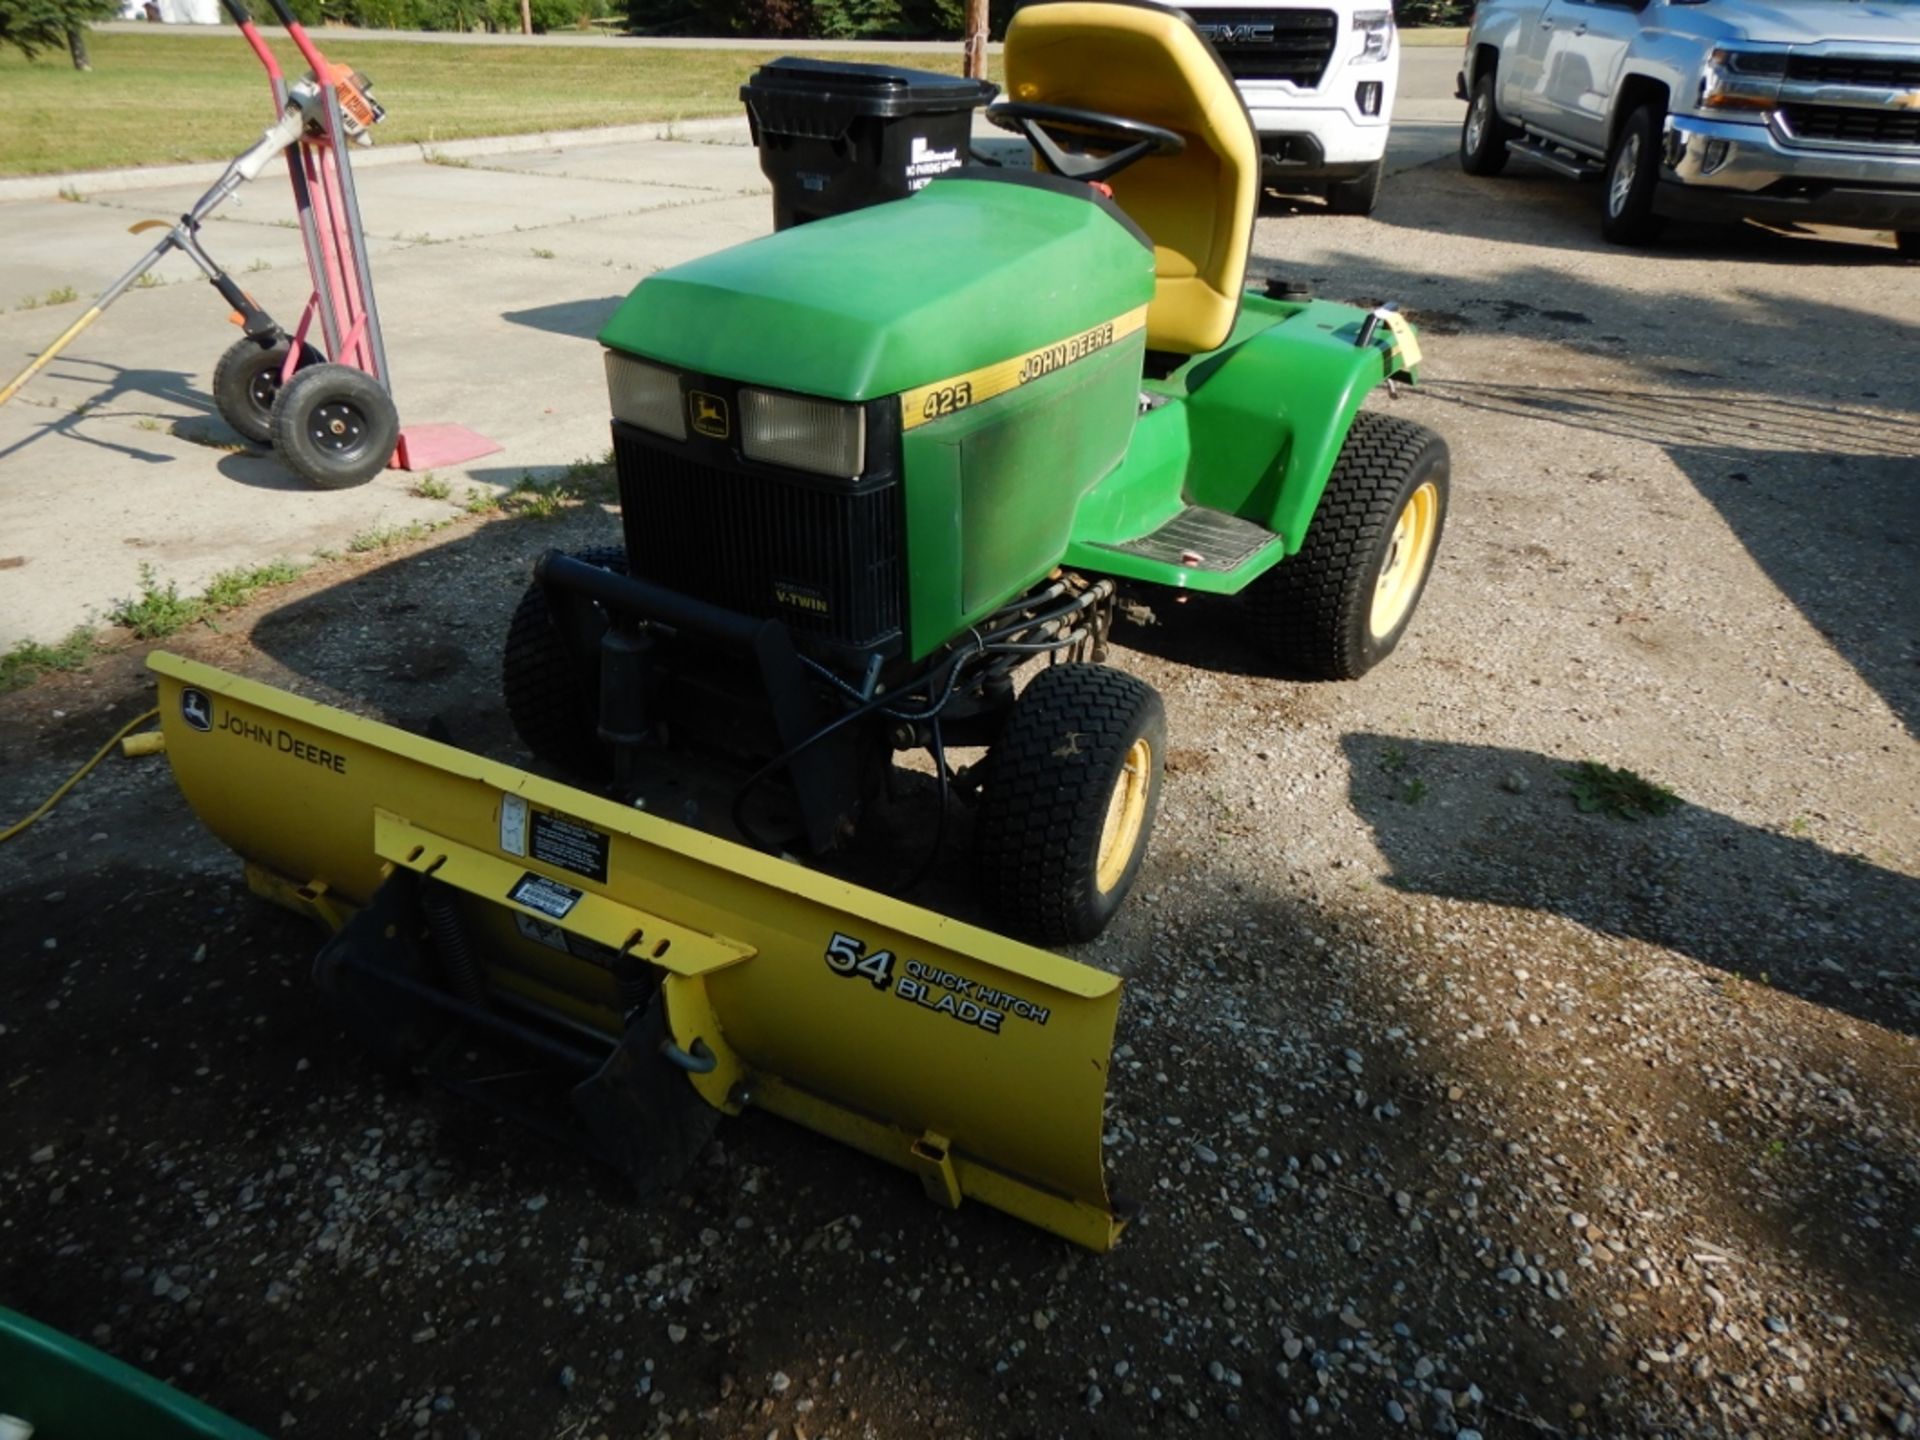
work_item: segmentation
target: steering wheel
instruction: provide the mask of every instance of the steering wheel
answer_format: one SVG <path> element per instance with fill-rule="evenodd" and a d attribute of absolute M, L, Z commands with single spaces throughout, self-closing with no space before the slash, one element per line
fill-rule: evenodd
<path fill-rule="evenodd" d="M 1056 174 L 1091 184 L 1106 181 L 1144 156 L 1177 154 L 1185 149 L 1185 139 L 1174 131 L 1129 118 L 1081 108 L 1022 102 L 1002 102 L 986 108 L 986 118 L 997 127 L 1022 134 Z M 1054 125 L 1069 133 L 1078 144 L 1068 149 L 1047 130 Z"/>

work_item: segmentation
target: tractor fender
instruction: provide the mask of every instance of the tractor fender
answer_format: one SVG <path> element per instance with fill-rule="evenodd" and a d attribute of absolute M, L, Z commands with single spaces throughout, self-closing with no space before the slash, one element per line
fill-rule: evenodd
<path fill-rule="evenodd" d="M 1390 375 L 1408 375 L 1384 325 L 1368 346 L 1356 345 L 1367 312 L 1328 302 L 1313 302 L 1224 355 L 1195 386 L 1189 400 L 1194 500 L 1259 523 L 1282 537 L 1287 555 L 1299 550 L 1354 419 L 1368 395 Z"/>

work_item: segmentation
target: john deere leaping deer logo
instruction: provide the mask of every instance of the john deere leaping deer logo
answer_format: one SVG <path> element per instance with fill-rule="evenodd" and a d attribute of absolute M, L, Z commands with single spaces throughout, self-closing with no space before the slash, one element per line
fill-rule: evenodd
<path fill-rule="evenodd" d="M 727 403 L 723 398 L 708 392 L 694 390 L 687 393 L 692 428 L 698 433 L 709 438 L 724 439 L 730 435 L 729 413 Z"/>

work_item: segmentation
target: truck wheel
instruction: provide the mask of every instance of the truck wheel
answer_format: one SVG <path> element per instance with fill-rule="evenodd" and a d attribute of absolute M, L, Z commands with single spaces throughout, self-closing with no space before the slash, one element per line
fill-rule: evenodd
<path fill-rule="evenodd" d="M 1461 166 L 1466 173 L 1478 176 L 1494 176 L 1504 171 L 1508 158 L 1508 143 L 1514 134 L 1514 129 L 1499 118 L 1494 93 L 1495 73 L 1487 70 L 1477 78 L 1462 129 L 1459 152 Z"/>
<path fill-rule="evenodd" d="M 1449 453 L 1445 441 L 1434 432 L 1403 419 L 1363 411 L 1357 415 L 1309 527 L 1302 549 L 1256 580 L 1247 592 L 1247 613 L 1253 640 L 1283 666 L 1318 679 L 1357 679 L 1391 653 L 1406 630 L 1428 579 L 1444 526 L 1449 496 Z"/>
<path fill-rule="evenodd" d="M 1655 105 L 1643 105 L 1634 110 L 1617 133 L 1605 167 L 1602 234 L 1611 243 L 1628 246 L 1644 246 L 1655 240 L 1663 227 L 1663 219 L 1654 212 L 1653 201 L 1659 173 L 1661 111 Z"/>
<path fill-rule="evenodd" d="M 1357 175 L 1330 183 L 1327 192 L 1328 209 L 1335 214 L 1369 216 L 1376 207 L 1381 187 L 1384 170 L 1384 160 L 1374 162 L 1367 170 Z"/>
<path fill-rule="evenodd" d="M 270 445 L 272 405 L 281 387 L 280 372 L 293 341 L 287 337 L 268 343 L 243 335 L 218 359 L 213 377 L 213 393 L 219 415 L 238 433 L 253 444 Z M 324 362 L 324 357 L 315 347 L 303 343 L 296 372 Z"/>
<path fill-rule="evenodd" d="M 299 371 L 274 397 L 271 413 L 271 443 L 283 463 L 298 476 L 323 489 L 342 489 L 365 483 L 390 463 L 399 437 L 398 417 L 389 394 L 373 377 L 353 367 L 329 362 Z"/>
<path fill-rule="evenodd" d="M 611 756 L 597 734 L 599 674 L 597 664 L 580 664 L 555 627 L 544 589 L 537 582 L 527 587 L 510 621 L 502 656 L 502 690 L 513 729 L 532 754 L 556 768 L 593 781 L 604 781 L 612 775 Z M 580 552 L 572 557 L 622 575 L 629 573 L 624 548 L 604 547 Z"/>
<path fill-rule="evenodd" d="M 1895 234 L 1897 252 L 1905 258 L 1920 260 L 1920 231 L 1902 231 Z"/>
<path fill-rule="evenodd" d="M 1152 687 L 1132 676 L 1102 665 L 1069 662 L 1042 669 L 1022 692 L 988 758 L 976 823 L 975 866 L 986 902 L 1006 928 L 1048 945 L 1092 940 L 1104 929 L 1130 890 L 1144 856 L 1158 804 L 1166 731 L 1163 703 Z"/>

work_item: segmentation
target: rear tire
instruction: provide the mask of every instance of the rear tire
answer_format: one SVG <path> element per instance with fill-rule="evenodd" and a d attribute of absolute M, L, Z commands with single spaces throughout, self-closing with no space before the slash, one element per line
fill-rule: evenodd
<path fill-rule="evenodd" d="M 350 366 L 328 362 L 298 372 L 274 397 L 271 414 L 271 442 L 281 461 L 297 475 L 323 490 L 348 488 L 363 484 L 389 465 L 399 438 L 398 414 L 385 388 L 369 374 Z"/>
<path fill-rule="evenodd" d="M 1461 168 L 1470 175 L 1489 177 L 1503 172 L 1509 158 L 1508 143 L 1516 131 L 1500 119 L 1494 94 L 1495 74 L 1489 70 L 1477 78 L 1463 125 L 1459 150 Z"/>
<path fill-rule="evenodd" d="M 1023 690 L 987 760 L 976 826 L 975 866 L 985 901 L 1005 928 L 1048 945 L 1092 940 L 1105 928 L 1129 892 L 1144 857 L 1158 804 L 1166 735 L 1164 708 L 1157 692 L 1138 678 L 1102 665 L 1069 662 L 1040 670 Z"/>
<path fill-rule="evenodd" d="M 1613 244 L 1636 247 L 1645 246 L 1657 239 L 1665 223 L 1654 211 L 1653 201 L 1658 181 L 1662 110 L 1650 104 L 1636 108 L 1620 129 L 1609 152 L 1603 180 L 1602 236 Z"/>
<path fill-rule="evenodd" d="M 1449 451 L 1442 437 L 1410 421 L 1369 412 L 1357 414 L 1312 520 L 1302 549 L 1253 582 L 1247 592 L 1247 617 L 1253 641 L 1284 667 L 1319 680 L 1358 679 L 1391 653 L 1404 633 L 1421 598 L 1443 532 L 1449 493 Z"/>
<path fill-rule="evenodd" d="M 1920 231 L 1902 231 L 1895 234 L 1896 249 L 1901 256 L 1910 259 L 1920 260 Z"/>
<path fill-rule="evenodd" d="M 258 446 L 272 444 L 272 407 L 281 387 L 280 373 L 293 342 L 284 335 L 271 343 L 243 335 L 218 359 L 213 377 L 213 393 L 219 415 L 242 437 Z M 296 373 L 325 362 L 324 357 L 315 347 L 303 343 Z"/>
<path fill-rule="evenodd" d="M 509 624 L 502 660 L 502 689 L 509 718 L 518 737 L 537 758 L 565 772 L 599 783 L 612 775 L 611 753 L 597 735 L 599 677 L 597 664 L 581 664 L 556 629 L 544 589 L 536 582 L 526 589 Z M 581 552 L 572 557 L 623 576 L 629 572 L 624 548 L 606 547 Z"/>
<path fill-rule="evenodd" d="M 1355 176 L 1333 182 L 1328 186 L 1327 197 L 1328 208 L 1334 214 L 1367 216 L 1372 214 L 1377 205 L 1384 173 L 1384 159 L 1375 162 L 1366 170 Z"/>

